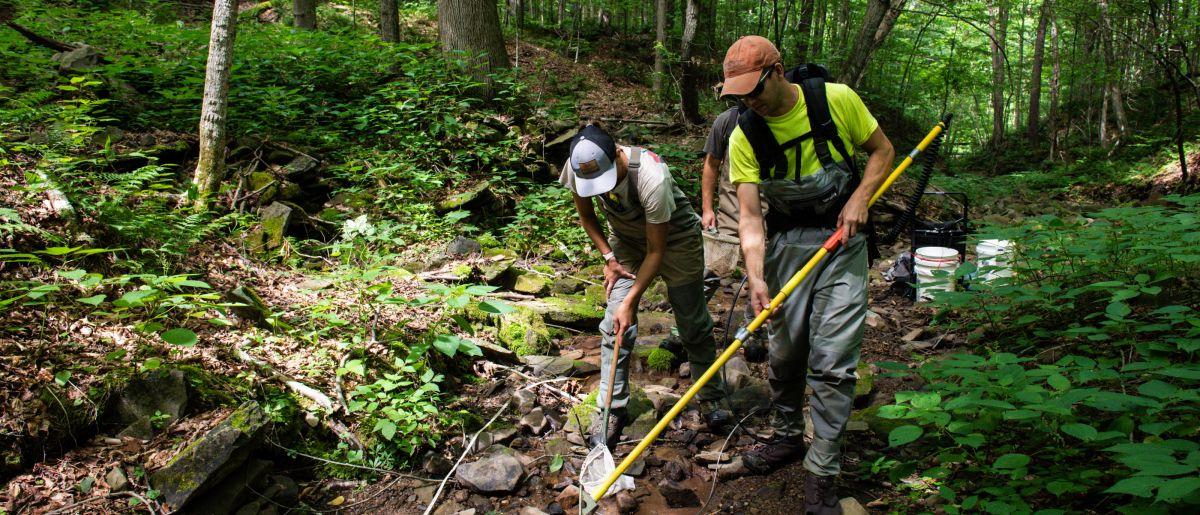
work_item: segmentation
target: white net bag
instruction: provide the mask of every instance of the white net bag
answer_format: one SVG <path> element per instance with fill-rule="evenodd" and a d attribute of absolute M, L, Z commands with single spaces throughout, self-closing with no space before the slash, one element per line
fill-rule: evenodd
<path fill-rule="evenodd" d="M 613 457 L 606 445 L 599 445 L 592 448 L 583 462 L 580 477 L 580 482 L 585 492 L 594 498 L 607 477 L 617 468 Z M 605 493 L 614 494 L 623 490 L 631 490 L 635 487 L 633 478 L 627 475 L 621 475 Z"/>

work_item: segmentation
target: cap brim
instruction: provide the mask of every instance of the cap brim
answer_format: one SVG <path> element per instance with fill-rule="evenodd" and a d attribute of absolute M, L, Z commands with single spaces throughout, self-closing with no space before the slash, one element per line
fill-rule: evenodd
<path fill-rule="evenodd" d="M 611 167 L 600 175 L 590 179 L 585 179 L 578 176 L 574 177 L 574 182 L 576 193 L 581 197 L 590 197 L 603 194 L 609 192 L 615 187 L 617 180 L 617 171 L 615 162 Z"/>
<path fill-rule="evenodd" d="M 720 97 L 734 95 L 738 96 L 747 94 L 754 90 L 757 84 L 762 71 L 754 71 L 728 78 L 724 82 L 722 87 Z"/>

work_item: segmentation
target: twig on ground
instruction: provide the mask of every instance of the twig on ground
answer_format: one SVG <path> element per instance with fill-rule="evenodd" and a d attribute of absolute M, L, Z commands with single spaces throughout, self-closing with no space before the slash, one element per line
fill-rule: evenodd
<path fill-rule="evenodd" d="M 723 454 L 733 436 L 744 422 L 761 409 L 759 407 L 755 407 L 741 419 L 735 425 L 727 436 L 721 447 L 718 451 L 717 460 L 715 465 L 719 466 L 721 462 L 720 458 Z M 697 513 L 703 513 L 708 505 L 711 501 L 715 493 L 716 484 L 720 474 L 719 470 L 714 469 L 712 485 L 709 493 L 703 505 L 697 511 Z"/>
<path fill-rule="evenodd" d="M 159 512 L 155 508 L 155 504 L 153 504 L 141 495 L 132 491 L 110 493 L 102 496 L 92 496 L 51 511 L 46 513 L 46 515 L 54 515 L 68 513 L 73 509 L 85 504 L 100 500 L 113 499 L 121 497 L 133 497 L 139 500 L 145 508 L 149 511 L 151 515 L 155 515 Z"/>
<path fill-rule="evenodd" d="M 504 404 L 480 430 L 475 433 L 454 465 L 441 482 L 424 513 L 424 515 L 431 515 L 443 490 L 445 485 L 468 454 L 472 451 L 479 436 L 484 431 L 493 423 L 498 419 L 501 414 L 505 412 L 511 403 L 511 398 L 504 403 Z"/>
<path fill-rule="evenodd" d="M 550 384 L 541 384 L 540 386 L 560 395 L 574 403 L 582 400 L 582 397 L 577 397 L 567 392 L 549 385 Z M 513 372 L 526 379 L 532 381 L 537 381 L 537 379 L 514 368 L 492 362 L 492 365 Z"/>
<path fill-rule="evenodd" d="M 391 470 L 343 462 L 320 457 L 309 454 L 283 446 L 276 442 L 269 440 L 267 442 L 283 451 L 325 463 L 344 467 L 360 469 L 385 474 L 401 476 L 407 478 L 431 483 L 438 480 L 404 473 Z"/>

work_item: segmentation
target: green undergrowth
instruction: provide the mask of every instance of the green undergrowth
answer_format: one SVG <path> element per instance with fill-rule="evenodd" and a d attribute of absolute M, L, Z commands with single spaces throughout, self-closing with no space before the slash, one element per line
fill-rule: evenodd
<path fill-rule="evenodd" d="M 976 283 L 970 291 L 940 293 L 935 300 L 942 323 L 977 335 L 973 348 L 925 363 L 915 370 L 925 389 L 897 393 L 895 404 L 881 407 L 877 416 L 899 423 L 886 434 L 892 450 L 869 466 L 872 471 L 889 476 L 917 501 L 934 492 L 946 513 L 981 511 L 992 513 L 1058 513 L 1093 510 L 1099 503 L 1121 513 L 1159 513 L 1193 511 L 1200 502 L 1200 395 L 1196 394 L 1200 381 L 1200 284 L 1195 279 L 1200 271 L 1200 195 L 1168 197 L 1162 206 L 1109 208 L 1070 220 L 1049 215 L 1011 227 L 983 229 L 981 237 L 1003 238 L 1017 243 L 1011 266 L 1015 276 Z M 966 264 L 956 273 L 960 276 L 989 271 Z M 904 371 L 904 365 L 884 363 L 885 368 Z"/>

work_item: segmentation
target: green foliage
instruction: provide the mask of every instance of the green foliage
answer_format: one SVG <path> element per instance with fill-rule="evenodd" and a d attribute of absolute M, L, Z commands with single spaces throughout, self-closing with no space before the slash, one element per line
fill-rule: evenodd
<path fill-rule="evenodd" d="M 529 193 L 518 201 L 515 218 L 504 228 L 504 240 L 508 247 L 523 252 L 535 252 L 544 256 L 554 254 L 571 261 L 575 256 L 586 254 L 591 247 L 591 242 L 584 231 L 580 230 L 571 192 L 564 188 L 551 187 Z"/>
<path fill-rule="evenodd" d="M 1200 482 L 1193 480 L 1200 471 L 1200 421 L 1195 408 L 1200 402 L 1200 365 L 1195 358 L 1200 346 L 1200 289 L 1192 278 L 1200 271 L 1198 197 L 1170 197 L 1168 206 L 1105 209 L 1079 221 L 1046 217 L 1009 229 L 988 229 L 987 236 L 1017 241 L 1013 278 L 974 285 L 971 291 L 940 294 L 936 300 L 947 323 L 985 330 L 984 355 L 956 354 L 924 364 L 917 372 L 929 389 L 896 393 L 896 404 L 879 408 L 880 417 L 904 422 L 888 435 L 889 444 L 916 452 L 882 457 L 871 466 L 897 480 L 916 473 L 925 480 L 910 484 L 939 493 L 948 513 L 983 510 L 995 513 L 1026 513 L 1043 506 L 1085 509 L 1109 494 L 1116 510 L 1129 513 L 1200 503 Z"/>
<path fill-rule="evenodd" d="M 647 366 L 652 370 L 664 372 L 669 370 L 676 356 L 669 350 L 659 347 L 654 347 L 649 353 L 646 358 Z"/>

